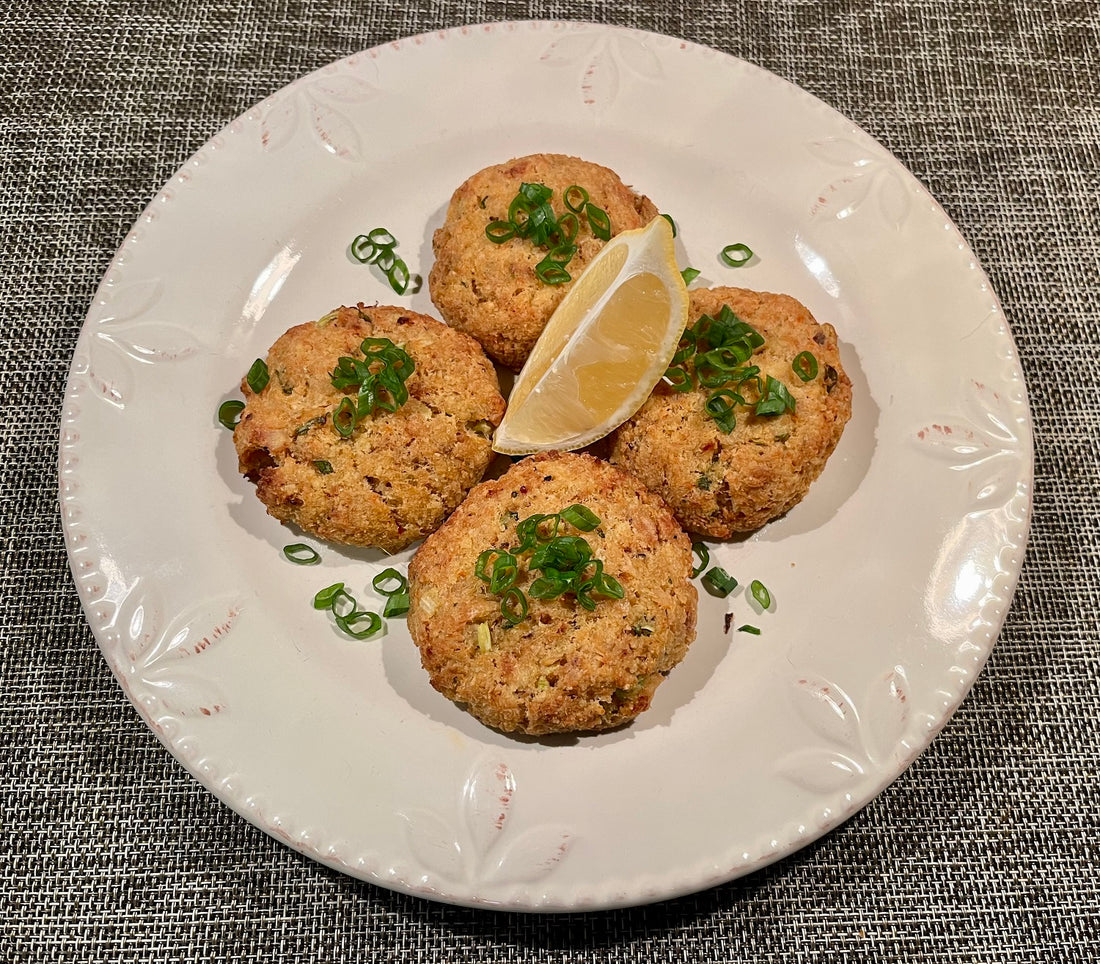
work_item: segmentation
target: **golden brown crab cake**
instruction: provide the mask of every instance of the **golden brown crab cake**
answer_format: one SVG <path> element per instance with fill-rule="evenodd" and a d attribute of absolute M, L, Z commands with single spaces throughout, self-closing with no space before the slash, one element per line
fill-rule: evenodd
<path fill-rule="evenodd" d="M 705 315 L 716 318 L 725 306 L 759 332 L 765 343 L 752 354 L 750 364 L 760 367 L 760 379 L 772 376 L 784 385 L 795 403 L 794 412 L 756 415 L 753 407 L 734 405 L 735 426 L 727 434 L 703 409 L 711 390 L 699 385 L 697 378 L 689 391 L 677 392 L 661 382 L 639 411 L 612 435 L 609 458 L 663 497 L 685 529 L 718 539 L 753 530 L 788 511 L 803 498 L 836 447 L 851 412 L 851 384 L 840 363 L 836 331 L 830 324 L 819 324 L 804 305 L 789 296 L 728 287 L 691 291 L 690 325 Z M 738 391 L 751 404 L 759 397 L 751 381 Z M 792 367 L 801 354 L 803 376 L 816 368 L 816 373 L 805 382 Z M 694 373 L 694 362 L 688 361 L 686 368 Z"/>
<path fill-rule="evenodd" d="M 433 244 L 436 259 L 429 276 L 430 297 L 447 323 L 476 337 L 491 357 L 516 371 L 522 366 L 544 326 L 572 283 L 546 284 L 536 276 L 536 266 L 547 256 L 547 249 L 517 237 L 497 245 L 486 236 L 486 228 L 492 222 L 508 220 L 509 208 L 523 183 L 542 184 L 554 191 L 549 203 L 557 217 L 567 214 L 563 193 L 574 184 L 587 190 L 590 202 L 608 214 L 611 235 L 647 225 L 659 212 L 649 199 L 633 191 L 610 169 L 575 157 L 558 154 L 535 154 L 483 169 L 464 182 L 452 195 L 444 225 L 434 233 Z M 583 216 L 574 242 L 578 247 L 565 269 L 575 280 L 605 243 L 596 236 Z"/>
<path fill-rule="evenodd" d="M 277 339 L 266 358 L 269 382 L 258 394 L 242 381 L 246 405 L 234 434 L 241 472 L 256 483 L 256 493 L 272 516 L 326 540 L 394 552 L 433 532 L 481 478 L 493 457 L 489 441 L 505 410 L 494 367 L 475 340 L 427 316 L 400 307 L 361 305 L 336 309 L 319 320 L 294 327 Z M 380 406 L 354 420 L 359 386 L 335 387 L 332 376 L 342 357 L 365 363 L 364 339 L 387 339 L 410 356 L 414 368 L 404 383 L 409 398 L 392 412 Z M 392 407 L 395 399 L 383 392 L 382 400 Z"/>
<path fill-rule="evenodd" d="M 695 635 L 697 592 L 691 581 L 692 557 L 689 540 L 664 503 L 633 478 L 605 462 L 584 454 L 546 453 L 523 459 L 497 480 L 480 483 L 443 526 L 419 548 L 409 567 L 411 606 L 407 622 L 433 686 L 486 724 L 504 731 L 532 734 L 604 730 L 627 722 L 649 707 L 655 689 L 685 654 Z M 589 531 L 562 520 L 556 536 L 584 540 L 605 574 L 618 581 L 622 596 L 568 591 L 556 598 L 536 598 L 535 582 L 547 573 L 533 551 L 520 551 L 522 523 L 536 514 L 553 515 L 580 504 L 600 521 Z M 523 592 L 525 605 L 498 592 L 478 574 L 479 558 L 488 549 L 511 550 L 519 573 L 514 588 Z M 598 570 L 591 560 L 578 579 L 594 577 Z M 482 560 L 484 575 L 491 575 L 495 556 Z M 542 537 L 552 536 L 551 523 L 543 522 Z M 579 600 L 586 594 L 590 609 Z"/>

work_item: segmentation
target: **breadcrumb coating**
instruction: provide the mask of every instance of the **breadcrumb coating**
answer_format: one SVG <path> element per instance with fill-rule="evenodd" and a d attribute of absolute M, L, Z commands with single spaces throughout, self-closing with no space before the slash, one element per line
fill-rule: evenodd
<path fill-rule="evenodd" d="M 542 183 L 553 190 L 552 206 L 558 217 L 566 212 L 561 196 L 570 186 L 579 185 L 588 191 L 590 201 L 609 215 L 612 235 L 648 224 L 659 212 L 649 199 L 632 191 L 611 169 L 575 157 L 558 154 L 534 154 L 492 166 L 473 175 L 453 193 L 444 225 L 434 233 L 433 246 L 436 258 L 429 276 L 430 295 L 441 316 L 451 325 L 474 336 L 494 360 L 519 371 L 544 327 L 573 282 L 550 286 L 538 279 L 534 270 L 547 251 L 520 237 L 496 245 L 485 236 L 486 227 L 492 221 L 507 220 L 509 207 L 523 183 Z M 575 242 L 579 247 L 566 269 L 575 280 L 605 243 L 593 235 L 583 217 Z"/>
<path fill-rule="evenodd" d="M 697 592 L 691 581 L 691 543 L 662 501 L 629 475 L 586 454 L 546 453 L 519 461 L 499 479 L 478 484 L 447 522 L 417 550 L 409 569 L 411 605 L 407 623 L 433 687 L 488 725 L 504 731 L 532 734 L 604 730 L 627 722 L 649 707 L 656 687 L 683 657 L 695 636 Z M 593 612 L 580 607 L 571 593 L 552 600 L 530 598 L 527 619 L 512 627 L 502 615 L 499 598 L 475 574 L 475 563 L 484 549 L 516 546 L 516 522 L 537 513 L 554 513 L 580 502 L 602 520 L 593 532 L 568 531 L 587 540 L 599 561 L 625 588 L 622 599 L 600 598 Z M 532 578 L 521 555 L 520 587 L 529 587 Z"/>
<path fill-rule="evenodd" d="M 434 531 L 482 477 L 493 456 L 489 441 L 505 410 L 495 370 L 475 340 L 427 316 L 397 307 L 360 306 L 342 307 L 319 320 L 294 327 L 276 340 L 266 359 L 271 381 L 257 394 L 242 380 L 246 405 L 234 434 L 241 472 L 256 483 L 256 493 L 271 515 L 326 540 L 395 552 Z M 348 439 L 334 429 L 331 417 L 341 401 L 356 390 L 334 388 L 329 376 L 342 355 L 362 359 L 361 344 L 366 337 L 387 338 L 410 354 L 416 367 L 406 383 L 410 399 L 393 414 L 380 409 L 361 421 Z"/>
<path fill-rule="evenodd" d="M 709 390 L 698 385 L 681 394 L 660 383 L 641 409 L 611 436 L 609 460 L 630 472 L 665 499 L 685 529 L 717 539 L 755 530 L 793 508 L 804 496 L 834 450 L 851 415 L 851 384 L 841 365 L 836 332 L 830 324 L 819 324 L 804 305 L 787 295 L 756 292 L 738 287 L 691 290 L 690 325 L 706 314 L 715 317 L 725 305 L 762 335 L 766 344 L 752 356 L 751 363 L 781 381 L 795 399 L 795 412 L 759 417 L 739 408 L 736 427 L 726 435 L 703 410 Z M 804 350 L 815 355 L 819 374 L 805 383 L 792 371 L 792 362 Z"/>

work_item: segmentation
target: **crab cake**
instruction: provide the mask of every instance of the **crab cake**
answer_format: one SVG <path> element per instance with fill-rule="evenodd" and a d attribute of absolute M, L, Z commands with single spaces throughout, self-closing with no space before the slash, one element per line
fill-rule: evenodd
<path fill-rule="evenodd" d="M 606 463 L 585 454 L 547 453 L 521 460 L 499 479 L 480 483 L 444 525 L 419 548 L 409 567 L 411 605 L 407 622 L 433 686 L 487 724 L 503 731 L 533 734 L 603 730 L 630 721 L 649 706 L 655 689 L 684 655 L 695 635 L 697 592 L 691 581 L 691 543 L 664 503 L 634 479 Z M 547 599 L 544 586 L 568 566 L 566 559 L 583 561 L 572 591 Z M 564 521 L 544 520 L 538 528 L 539 543 L 524 549 L 523 538 L 532 516 L 560 514 Z M 507 551 L 515 560 L 515 583 L 509 588 Z M 582 580 L 601 580 L 612 577 L 602 592 Z M 503 581 L 495 587 L 484 580 L 500 573 Z"/>
<path fill-rule="evenodd" d="M 319 320 L 294 327 L 276 340 L 266 359 L 269 381 L 256 393 L 242 381 L 246 405 L 234 434 L 241 472 L 255 483 L 257 495 L 274 517 L 329 541 L 396 551 L 434 531 L 481 478 L 491 460 L 490 436 L 505 411 L 494 367 L 475 340 L 424 315 L 396 307 L 366 307 L 337 308 Z M 379 404 L 371 410 L 369 394 L 372 386 Z M 391 411 L 402 398 L 402 383 L 408 399 Z"/>
<path fill-rule="evenodd" d="M 639 411 L 612 435 L 609 458 L 663 497 L 685 529 L 716 538 L 728 538 L 735 533 L 752 531 L 788 511 L 803 498 L 836 446 L 851 412 L 851 382 L 841 367 L 836 332 L 830 324 L 818 324 L 807 308 L 791 297 L 736 288 L 692 290 L 690 316 L 693 325 L 704 315 L 716 318 L 726 308 L 757 331 L 764 341 L 746 364 L 760 367 L 759 379 L 726 386 L 750 403 L 732 407 L 736 423 L 728 433 L 703 408 L 713 389 L 700 386 L 693 359 L 684 363 L 694 387 L 679 393 L 661 382 Z M 787 389 L 795 409 L 773 414 L 753 414 L 762 388 L 766 396 L 770 375 Z M 797 358 L 805 380 L 793 369 Z"/>
<path fill-rule="evenodd" d="M 541 184 L 554 192 L 548 202 L 558 219 L 568 213 L 563 194 L 575 184 L 587 191 L 589 202 L 607 213 L 611 235 L 648 224 L 659 213 L 651 201 L 630 189 L 608 168 L 570 156 L 555 154 L 534 154 L 489 167 L 473 175 L 453 193 L 444 225 L 434 233 L 433 244 L 436 259 L 429 276 L 430 297 L 446 322 L 476 337 L 491 357 L 518 371 L 551 315 L 572 283 L 546 284 L 536 276 L 536 267 L 548 254 L 547 246 L 517 236 L 497 245 L 485 235 L 489 223 L 509 220 L 509 208 L 523 184 Z M 605 243 L 594 235 L 587 218 L 582 214 L 574 242 L 577 248 L 565 269 L 575 280 Z"/>

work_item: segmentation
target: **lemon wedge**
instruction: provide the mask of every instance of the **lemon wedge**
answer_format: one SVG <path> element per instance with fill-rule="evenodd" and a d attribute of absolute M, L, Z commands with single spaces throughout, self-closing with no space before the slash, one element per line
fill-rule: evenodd
<path fill-rule="evenodd" d="M 519 455 L 555 449 L 574 450 L 595 442 L 622 424 L 639 409 L 667 369 L 688 321 L 688 292 L 676 263 L 672 230 L 666 218 L 657 217 L 645 227 L 620 233 L 608 242 L 576 280 L 551 317 L 516 379 L 503 420 L 494 435 L 492 448 L 500 454 Z"/>

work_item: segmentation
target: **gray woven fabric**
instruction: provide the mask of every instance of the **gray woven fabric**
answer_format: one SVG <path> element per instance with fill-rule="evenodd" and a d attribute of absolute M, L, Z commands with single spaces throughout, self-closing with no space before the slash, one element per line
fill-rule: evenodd
<path fill-rule="evenodd" d="M 1100 430 L 1100 148 L 1100 19 L 1092 3 L 989 0 L 768 0 L 745 3 L 438 0 L 409 3 L 306 0 L 131 5 L 120 0 L 18 4 L 3 0 L 0 36 L 0 324 L 2 626 L 0 717 L 0 961 L 99 961 L 738 961 L 1081 962 L 1094 959 L 1100 924 L 1100 791 L 1097 783 L 1100 707 L 1100 557 L 1097 434 Z M 592 19 L 677 35 L 745 58 L 810 90 L 872 133 L 929 187 L 971 243 L 1001 296 L 1021 354 L 1034 414 L 1037 455 L 1033 535 L 1016 599 L 992 658 L 962 708 L 928 752 L 873 804 L 818 843 L 748 878 L 689 897 L 631 910 L 558 917 L 501 915 L 425 903 L 345 878 L 270 840 L 217 802 L 172 760 L 133 711 L 100 657 L 70 579 L 58 519 L 55 464 L 62 388 L 73 346 L 99 278 L 130 225 L 174 170 L 223 125 L 297 76 L 357 50 L 420 31 L 490 19 Z"/>

